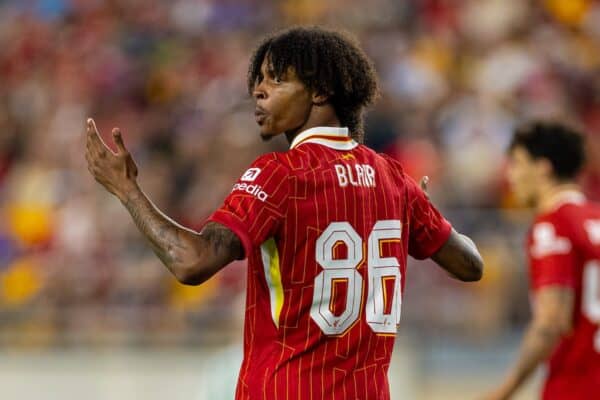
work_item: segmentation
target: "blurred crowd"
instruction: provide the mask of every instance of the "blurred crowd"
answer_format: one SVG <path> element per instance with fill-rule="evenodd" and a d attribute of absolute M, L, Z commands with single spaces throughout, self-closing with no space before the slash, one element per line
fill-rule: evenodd
<path fill-rule="evenodd" d="M 503 178 L 506 147 L 515 126 L 532 118 L 554 118 L 578 126 L 588 137 L 589 162 L 582 181 L 589 197 L 600 200 L 600 1 L 588 0 L 371 0 L 314 1 L 310 0 L 0 0 L 0 305 L 0 342 L 30 346 L 118 343 L 191 343 L 225 339 L 236 331 L 243 312 L 244 262 L 238 262 L 201 287 L 178 286 L 155 258 L 118 202 L 97 185 L 87 172 L 84 157 L 84 123 L 92 115 L 108 144 L 111 127 L 120 126 L 126 144 L 139 165 L 141 186 L 164 212 L 185 225 L 197 228 L 226 195 L 237 177 L 253 159 L 264 152 L 286 150 L 284 139 L 261 143 L 252 116 L 252 103 L 245 89 L 247 61 L 260 36 L 271 31 L 299 23 L 322 24 L 345 29 L 356 35 L 374 61 L 381 80 L 382 98 L 367 116 L 367 145 L 398 158 L 412 176 L 430 175 L 432 197 L 456 226 L 476 237 L 488 265 L 483 283 L 469 286 L 454 283 L 426 263 L 410 266 L 402 325 L 426 333 L 440 330 L 456 337 L 495 337 L 521 324 L 528 310 L 521 241 L 529 215 L 515 208 Z"/>

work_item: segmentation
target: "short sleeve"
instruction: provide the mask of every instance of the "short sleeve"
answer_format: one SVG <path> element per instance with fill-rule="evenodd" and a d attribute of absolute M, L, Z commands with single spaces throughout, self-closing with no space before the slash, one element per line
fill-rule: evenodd
<path fill-rule="evenodd" d="M 566 233 L 556 223 L 545 221 L 535 224 L 531 229 L 528 240 L 528 250 L 530 269 L 530 284 L 533 291 L 545 286 L 556 285 L 570 287 L 574 287 L 576 282 L 575 275 L 576 256 L 574 253 L 572 244 Z"/>
<path fill-rule="evenodd" d="M 426 195 L 413 179 L 404 174 L 407 188 L 407 196 L 409 219 L 409 235 L 408 254 L 417 259 L 424 259 L 429 257 L 439 250 L 444 243 L 448 240 L 452 229 L 451 225 L 441 214 L 429 200 Z"/>
<path fill-rule="evenodd" d="M 276 233 L 285 215 L 289 193 L 288 168 L 278 160 L 275 154 L 271 153 L 258 158 L 242 175 L 234 185 L 231 192 L 220 207 L 209 217 L 208 221 L 213 221 L 225 225 L 239 237 L 243 245 L 246 257 L 251 254 L 253 250 Z"/>

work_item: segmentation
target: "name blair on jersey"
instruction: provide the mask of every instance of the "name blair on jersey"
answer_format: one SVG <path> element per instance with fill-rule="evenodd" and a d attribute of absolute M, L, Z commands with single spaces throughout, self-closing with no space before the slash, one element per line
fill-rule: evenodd
<path fill-rule="evenodd" d="M 349 184 L 353 186 L 364 187 L 375 187 L 375 171 L 373 167 L 367 164 L 354 164 L 354 168 L 355 174 L 353 174 L 353 168 L 348 164 L 334 164 L 340 187 L 345 187 Z"/>
<path fill-rule="evenodd" d="M 335 164 L 334 166 L 338 181 L 339 187 L 346 187 L 349 185 L 359 187 L 375 187 L 375 171 L 373 167 L 367 164 L 354 164 L 353 167 L 348 164 Z M 236 183 L 233 187 L 232 192 L 237 190 L 242 191 L 254 196 L 261 201 L 265 202 L 269 196 L 259 184 Z"/>

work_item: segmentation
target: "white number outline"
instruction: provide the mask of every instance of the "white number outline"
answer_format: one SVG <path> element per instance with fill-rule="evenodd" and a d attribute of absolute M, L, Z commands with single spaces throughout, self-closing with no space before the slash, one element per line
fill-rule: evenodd
<path fill-rule="evenodd" d="M 600 353 L 600 260 L 588 260 L 583 267 L 582 297 L 581 301 L 582 305 L 582 312 L 590 321 L 598 326 L 595 333 L 593 346 L 596 352 Z M 585 230 L 592 245 L 596 245 L 600 244 L 600 220 L 588 220 L 584 222 Z"/>
<path fill-rule="evenodd" d="M 316 260 L 323 269 L 315 278 L 313 301 L 310 314 L 312 318 L 326 335 L 339 335 L 347 330 L 359 318 L 362 294 L 363 279 L 356 269 L 363 259 L 362 240 L 358 234 L 348 222 L 335 222 L 330 224 L 317 240 L 316 245 Z M 339 279 L 346 279 L 348 287 L 344 311 L 339 316 L 335 316 L 331 310 L 332 297 L 334 286 L 333 282 Z M 343 242 L 349 251 L 346 259 L 333 259 L 333 249 L 338 242 Z M 355 295 L 360 289 L 360 296 Z"/>
<path fill-rule="evenodd" d="M 363 240 L 349 222 L 332 222 L 318 238 L 315 246 L 316 260 L 323 269 L 315 278 L 314 284 L 313 301 L 309 315 L 325 335 L 338 336 L 345 334 L 360 318 L 363 295 L 363 278 L 357 269 L 364 261 Z M 398 220 L 382 220 L 375 224 L 368 238 L 367 265 L 367 283 L 368 291 L 366 305 L 366 322 L 375 333 L 386 334 L 396 334 L 401 314 L 401 280 L 400 263 L 396 257 L 381 257 L 381 243 L 388 241 L 401 241 L 402 223 Z M 331 310 L 336 280 L 345 280 L 348 286 L 344 311 L 336 317 Z M 384 281 L 390 278 L 394 278 L 394 289 L 391 302 L 390 314 L 384 314 L 386 303 Z M 344 259 L 333 259 L 333 250 L 339 242 L 345 243 L 348 256 Z"/>
<path fill-rule="evenodd" d="M 583 276 L 582 312 L 589 320 L 599 326 L 594 336 L 594 347 L 597 352 L 600 353 L 600 260 L 590 260 L 584 265 Z"/>
<path fill-rule="evenodd" d="M 401 237 L 401 223 L 397 220 L 384 220 L 376 223 L 368 239 L 368 294 L 366 312 L 366 322 L 375 333 L 396 333 L 401 315 L 401 297 L 399 292 L 401 283 L 400 263 L 396 257 L 382 257 L 381 244 L 385 241 L 399 241 Z M 392 297 L 390 314 L 384 314 L 386 304 L 384 282 L 390 278 L 394 278 L 394 289 Z"/>

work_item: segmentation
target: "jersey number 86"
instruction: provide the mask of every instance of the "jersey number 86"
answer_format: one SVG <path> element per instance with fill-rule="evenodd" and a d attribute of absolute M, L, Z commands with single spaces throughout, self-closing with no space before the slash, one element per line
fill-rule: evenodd
<path fill-rule="evenodd" d="M 325 335 L 341 335 L 354 325 L 360 316 L 363 290 L 363 278 L 357 269 L 364 260 L 364 241 L 349 222 L 332 222 L 316 240 L 316 260 L 323 269 L 315 278 L 313 299 L 310 315 Z M 401 240 L 402 223 L 398 220 L 382 220 L 376 222 L 367 240 L 366 262 L 367 266 L 367 283 L 366 322 L 375 333 L 394 334 L 400 321 L 401 309 L 400 287 L 401 281 L 400 265 L 396 257 L 381 257 L 381 243 Z M 335 301 L 337 284 L 344 282 L 347 287 L 344 311 L 335 316 L 331 306 Z M 334 258 L 334 249 L 343 242 L 348 252 L 346 258 L 340 259 Z M 391 307 L 386 312 L 387 298 L 391 294 Z M 393 287 L 392 293 L 387 293 L 387 287 Z"/>

